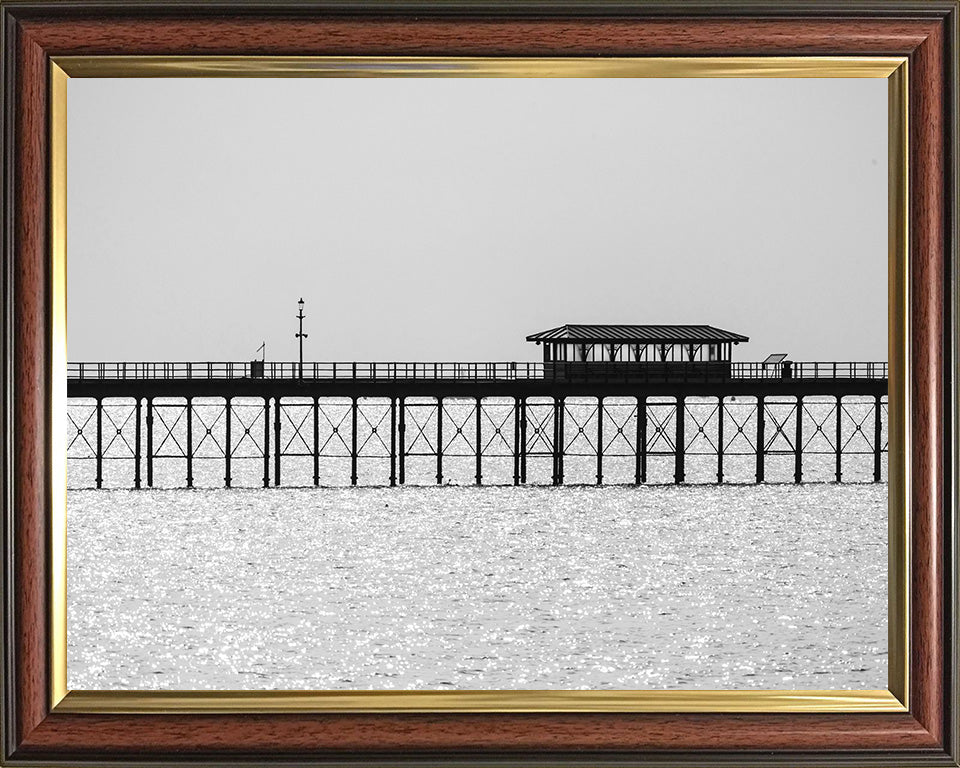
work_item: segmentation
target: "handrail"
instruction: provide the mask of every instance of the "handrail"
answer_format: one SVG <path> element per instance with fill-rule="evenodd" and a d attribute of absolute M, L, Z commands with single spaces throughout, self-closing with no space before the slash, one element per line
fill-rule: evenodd
<path fill-rule="evenodd" d="M 888 379 L 888 362 L 793 362 L 770 365 L 758 362 L 561 362 L 553 363 L 531 362 L 316 362 L 300 364 L 296 362 L 224 361 L 101 362 L 68 362 L 67 375 L 69 380 L 274 379 L 389 381 L 398 380 L 461 380 L 484 381 L 534 380 L 647 381 L 708 381 L 741 379 Z"/>

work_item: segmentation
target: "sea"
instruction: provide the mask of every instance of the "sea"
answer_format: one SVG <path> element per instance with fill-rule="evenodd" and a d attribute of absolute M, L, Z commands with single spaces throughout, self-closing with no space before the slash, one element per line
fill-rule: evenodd
<path fill-rule="evenodd" d="M 321 487 L 312 487 L 312 458 L 284 457 L 284 485 L 262 489 L 263 459 L 237 451 L 234 488 L 224 489 L 222 457 L 196 458 L 195 489 L 183 489 L 183 459 L 156 460 L 156 489 L 132 490 L 132 459 L 117 452 L 104 464 L 104 490 L 94 490 L 89 458 L 75 451 L 68 460 L 68 686 L 73 689 L 420 690 L 547 689 L 873 689 L 887 687 L 887 482 L 872 483 L 873 460 L 867 451 L 843 458 L 844 484 L 830 483 L 836 466 L 828 450 L 805 457 L 805 484 L 793 485 L 793 455 L 771 452 L 766 484 L 754 484 L 755 457 L 734 447 L 726 461 L 730 484 L 716 486 L 717 457 L 704 450 L 687 456 L 687 485 L 672 484 L 673 460 L 666 451 L 650 455 L 648 485 L 631 485 L 635 460 L 613 446 L 604 469 L 606 485 L 596 486 L 596 459 L 572 442 L 565 469 L 569 486 L 549 486 L 550 458 L 531 454 L 527 486 L 511 485 L 512 460 L 492 443 L 484 457 L 484 486 L 474 486 L 475 459 L 454 449 L 437 486 L 435 458 L 418 454 L 407 459 L 407 486 L 386 487 L 383 456 L 369 451 L 360 462 L 361 486 L 349 486 L 349 458 L 325 455 Z M 122 437 L 129 435 L 129 404 L 116 403 L 106 409 Z M 205 425 L 193 434 L 217 436 L 216 403 L 210 403 Z M 89 404 L 70 403 L 72 427 L 89 421 Z M 868 417 L 868 402 L 849 406 L 851 426 Z M 606 427 L 629 422 L 628 402 L 621 413 L 611 412 Z M 450 413 L 451 422 L 471 420 L 466 403 Z M 588 404 L 573 422 L 590 423 Z"/>

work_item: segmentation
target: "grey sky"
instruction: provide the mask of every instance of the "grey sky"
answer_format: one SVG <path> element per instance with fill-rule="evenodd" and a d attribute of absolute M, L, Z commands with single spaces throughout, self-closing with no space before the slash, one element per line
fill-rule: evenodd
<path fill-rule="evenodd" d="M 735 360 L 761 359 L 771 352 L 787 352 L 795 360 L 886 360 L 886 81 L 880 80 L 420 79 L 72 80 L 68 92 L 68 353 L 71 360 L 246 360 L 265 339 L 268 359 L 296 359 L 296 300 L 305 298 L 308 360 L 538 360 L 539 349 L 522 341 L 526 334 L 565 323 L 706 323 L 749 335 L 752 342 L 735 350 Z"/>

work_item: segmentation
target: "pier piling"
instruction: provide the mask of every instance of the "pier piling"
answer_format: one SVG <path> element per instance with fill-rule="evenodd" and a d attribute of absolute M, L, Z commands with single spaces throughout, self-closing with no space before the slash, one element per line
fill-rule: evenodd
<path fill-rule="evenodd" d="M 269 470 L 270 452 L 269 448 L 270 442 L 269 415 L 269 397 L 264 397 L 263 413 L 264 425 L 263 448 L 263 488 L 269 488 Z"/>
<path fill-rule="evenodd" d="M 603 420 L 604 398 L 599 396 L 597 404 L 597 416 L 598 420 L 597 431 L 597 462 L 596 481 L 597 485 L 602 485 L 603 477 Z"/>
<path fill-rule="evenodd" d="M 674 480 L 675 484 L 682 484 L 685 479 L 685 398 L 681 396 L 676 397 L 675 414 L 676 429 L 675 442 L 675 473 Z"/>
<path fill-rule="evenodd" d="M 520 397 L 520 484 L 526 484 L 527 480 L 527 404 L 526 397 Z"/>
<path fill-rule="evenodd" d="M 103 454 L 102 439 L 102 399 L 97 398 L 96 403 L 96 449 L 95 453 L 96 459 L 96 474 L 95 481 L 97 489 L 101 489 L 103 480 L 102 471 Z"/>
<path fill-rule="evenodd" d="M 397 412 L 397 400 L 395 397 L 390 399 L 390 456 L 389 483 L 391 487 L 395 487 L 397 483 L 397 478 L 396 474 L 397 466 L 397 426 L 396 422 Z"/>
<path fill-rule="evenodd" d="M 147 411 L 146 416 L 147 438 L 147 454 L 146 458 L 147 468 L 147 483 L 148 487 L 153 487 L 153 426 L 154 422 L 153 409 L 153 398 L 147 398 Z"/>
<path fill-rule="evenodd" d="M 443 434 L 442 430 L 443 414 L 443 397 L 437 397 L 437 423 L 436 446 L 436 467 L 437 465 L 436 480 L 437 484 L 441 485 L 443 481 Z"/>
<path fill-rule="evenodd" d="M 635 476 L 636 484 L 645 484 L 647 475 L 647 405 L 645 396 L 640 396 L 637 401 L 636 422 L 636 428 L 637 432 L 636 441 L 636 461 Z"/>
<path fill-rule="evenodd" d="M 281 456 L 282 452 L 281 437 L 281 398 L 277 397 L 274 400 L 274 486 L 278 488 L 281 484 Z"/>
<path fill-rule="evenodd" d="M 757 396 L 757 420 L 756 453 L 756 483 L 761 485 L 765 480 L 765 400 L 763 396 Z"/>
<path fill-rule="evenodd" d="M 186 402 L 187 430 L 186 445 L 187 488 L 193 488 L 193 446 L 192 431 L 193 419 L 192 398 L 187 397 Z"/>
<path fill-rule="evenodd" d="M 514 443 L 513 458 L 514 462 L 513 475 L 513 483 L 515 486 L 520 484 L 521 460 L 520 462 L 521 450 L 520 407 L 520 398 L 514 397 Z"/>
<path fill-rule="evenodd" d="M 313 470 L 313 483 L 315 487 L 319 487 L 320 481 L 319 461 L 320 455 L 319 414 L 319 397 L 315 396 L 313 399 L 313 411 L 312 415 L 313 425 L 313 444 L 312 448 Z"/>
<path fill-rule="evenodd" d="M 232 455 L 232 398 L 228 396 L 225 400 L 225 428 L 224 461 L 225 470 L 224 479 L 226 488 L 230 488 L 232 483 L 231 463 Z"/>
<path fill-rule="evenodd" d="M 873 446 L 874 460 L 873 480 L 877 483 L 881 481 L 882 451 L 882 404 L 880 395 L 875 395 L 874 410 L 874 442 Z"/>
<path fill-rule="evenodd" d="M 722 396 L 718 398 L 718 431 L 717 454 L 717 484 L 723 484 L 724 478 L 724 400 Z"/>
<path fill-rule="evenodd" d="M 137 396 L 135 406 L 135 419 L 134 472 L 134 485 L 135 489 L 141 489 L 141 398 Z"/>
<path fill-rule="evenodd" d="M 355 486 L 358 482 L 358 397 L 353 397 L 351 404 L 351 446 L 350 450 L 351 464 L 351 485 Z"/>
<path fill-rule="evenodd" d="M 475 400 L 475 452 L 476 456 L 475 477 L 476 486 L 482 485 L 482 426 L 481 422 L 482 410 L 482 399 L 478 397 Z"/>
<path fill-rule="evenodd" d="M 399 476 L 398 481 L 401 486 L 405 484 L 405 398 L 401 397 L 399 400 L 399 428 L 398 432 L 399 442 L 399 450 L 398 454 L 399 466 Z"/>
<path fill-rule="evenodd" d="M 802 426 L 803 418 L 803 396 L 797 396 L 796 405 L 796 417 L 795 446 L 794 444 L 795 458 L 794 482 L 799 485 L 802 481 L 802 466 L 803 432 Z"/>
<path fill-rule="evenodd" d="M 840 484 L 842 476 L 842 398 L 838 395 L 836 398 L 836 422 L 835 445 L 835 461 L 836 465 L 835 474 L 835 481 Z"/>

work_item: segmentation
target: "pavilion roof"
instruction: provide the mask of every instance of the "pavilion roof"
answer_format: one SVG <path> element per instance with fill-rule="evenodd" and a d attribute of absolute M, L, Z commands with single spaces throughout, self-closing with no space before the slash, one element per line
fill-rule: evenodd
<path fill-rule="evenodd" d="M 735 344 L 749 341 L 748 337 L 708 325 L 633 325 L 611 324 L 568 324 L 526 336 L 526 340 L 535 342 L 588 343 L 634 343 L 647 344 L 714 343 L 731 342 Z"/>

